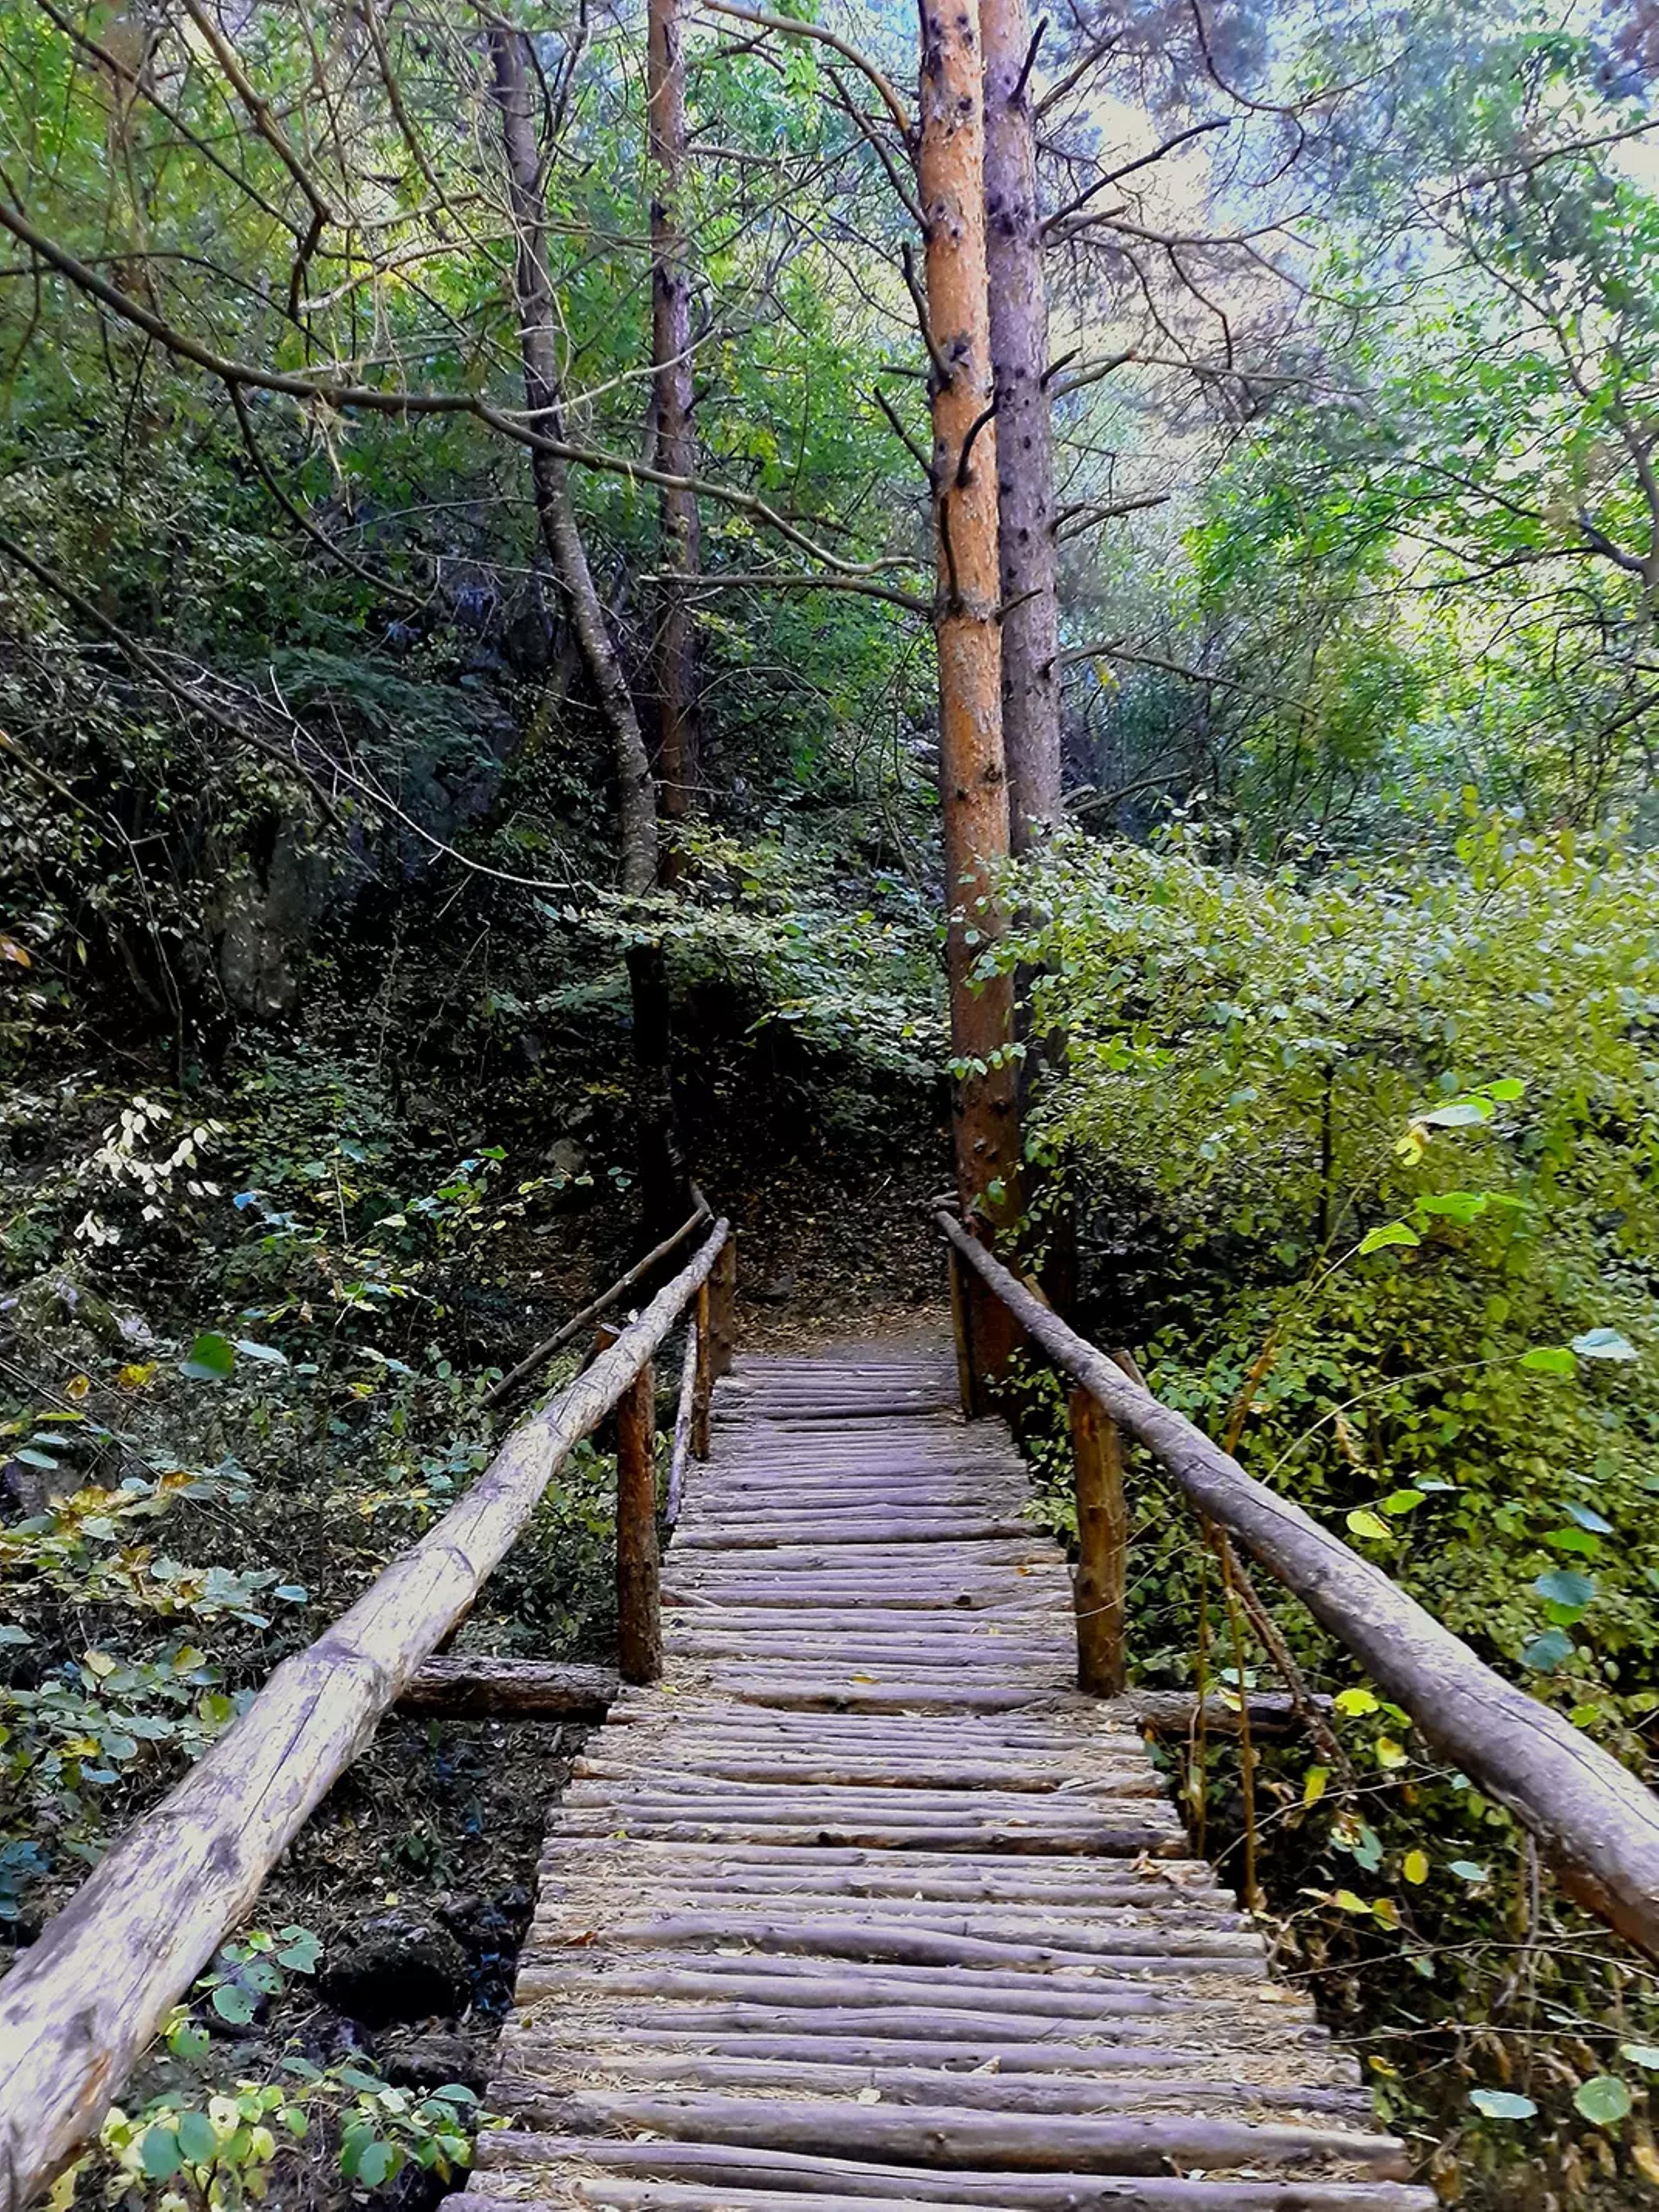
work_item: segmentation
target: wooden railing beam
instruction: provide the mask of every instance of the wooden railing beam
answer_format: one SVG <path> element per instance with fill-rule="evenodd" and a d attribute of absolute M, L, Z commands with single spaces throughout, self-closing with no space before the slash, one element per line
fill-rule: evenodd
<path fill-rule="evenodd" d="M 249 1910 L 273 1863 L 423 1665 L 526 1523 L 565 1455 L 620 1402 L 724 1250 L 727 1231 L 724 1221 L 633 1324 L 557 1397 L 514 1432 L 475 1486 L 313 1645 L 280 1665 L 245 1714 L 158 1806 L 131 1826 L 0 1984 L 0 2212 L 21 2212 L 100 2120 L 169 2007 L 185 1996 L 225 1936 Z"/>
<path fill-rule="evenodd" d="M 1255 1480 L 1196 1426 L 1127 1377 L 1109 1356 L 1076 1334 L 945 1212 L 936 1217 L 948 1240 L 1059 1368 L 1087 1389 L 1120 1428 L 1149 1449 L 1188 1498 L 1297 1596 L 1389 1696 L 1408 1712 L 1428 1743 L 1513 1814 L 1539 1840 L 1571 1894 L 1650 1955 L 1659 1960 L 1659 1796 L 1556 1711 L 1505 1680 L 1374 1565 L 1293 1503 Z"/>

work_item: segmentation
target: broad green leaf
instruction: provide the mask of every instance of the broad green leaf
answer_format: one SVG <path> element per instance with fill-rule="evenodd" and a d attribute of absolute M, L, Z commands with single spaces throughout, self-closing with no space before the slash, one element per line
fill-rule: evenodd
<path fill-rule="evenodd" d="M 1417 1247 L 1420 1243 L 1419 1237 L 1401 1220 L 1368 1231 L 1358 1246 L 1358 1255 L 1364 1256 L 1377 1250 L 1394 1246 Z"/>
<path fill-rule="evenodd" d="M 1588 1607 L 1595 1596 L 1597 1585 L 1594 1577 L 1571 1569 L 1558 1569 L 1540 1576 L 1532 1585 L 1535 1592 L 1555 1605 L 1580 1611 Z"/>
<path fill-rule="evenodd" d="M 215 2157 L 218 2146 L 218 2137 L 213 2124 L 205 2112 L 191 2111 L 180 2114 L 178 2124 L 178 2143 L 185 2159 L 192 2165 L 205 2165 Z"/>
<path fill-rule="evenodd" d="M 1560 1627 L 1552 1626 L 1528 1642 L 1521 1653 L 1521 1663 L 1533 1672 L 1546 1674 L 1553 1674 L 1574 1656 L 1575 1648 L 1571 1639 Z"/>
<path fill-rule="evenodd" d="M 1659 2046 L 1638 2043 L 1628 2043 L 1620 2045 L 1620 2055 L 1633 2063 L 1650 2071 L 1659 2071 Z"/>
<path fill-rule="evenodd" d="M 1609 1327 L 1599 1327 L 1574 1338 L 1571 1348 L 1582 1358 L 1627 1362 L 1636 1360 L 1639 1356 L 1637 1350 L 1621 1333 Z"/>
<path fill-rule="evenodd" d="M 1469 2093 L 1469 2102 L 1487 2118 L 1516 2121 L 1535 2117 L 1537 2106 L 1530 2098 L 1515 2093 L 1485 2089 L 1476 2089 Z"/>
<path fill-rule="evenodd" d="M 1577 1501 L 1566 1501 L 1561 1508 L 1579 1528 L 1598 1534 L 1611 1534 L 1614 1533 L 1613 1524 L 1596 1510 Z"/>
<path fill-rule="evenodd" d="M 1523 1354 L 1519 1364 L 1525 1370 L 1570 1376 L 1576 1372 L 1576 1364 L 1572 1352 L 1565 1348 L 1540 1346 L 1530 1349 Z"/>
<path fill-rule="evenodd" d="M 1359 1717 L 1378 1711 L 1378 1701 L 1372 1692 L 1364 1687 L 1352 1687 L 1338 1693 L 1334 1700 L 1334 1710 L 1349 1717 Z"/>
<path fill-rule="evenodd" d="M 177 2172 L 182 2161 L 179 2140 L 173 2126 L 158 2123 L 147 2130 L 141 2148 L 141 2162 L 144 2174 L 152 2180 L 166 2180 Z"/>
<path fill-rule="evenodd" d="M 1373 1539 L 1387 1539 L 1392 1534 L 1386 1522 L 1369 1509 L 1354 1509 L 1346 1516 L 1346 1525 L 1352 1534 Z"/>
<path fill-rule="evenodd" d="M 367 2186 L 376 2187 L 385 2181 L 392 2171 L 395 2154 L 393 2146 L 383 2139 L 375 2139 L 363 2147 L 356 2160 L 356 2178 Z"/>
<path fill-rule="evenodd" d="M 1493 1109 L 1489 1099 L 1471 1096 L 1425 1112 L 1416 1116 L 1418 1121 L 1429 1127 L 1440 1128 L 1465 1127 L 1481 1124 L 1491 1119 Z"/>
<path fill-rule="evenodd" d="M 227 1378 L 234 1370 L 236 1355 L 235 1348 L 228 1340 L 215 1333 L 206 1332 L 197 1335 L 187 1356 L 180 1364 L 180 1372 L 193 1379 L 218 1381 Z"/>
<path fill-rule="evenodd" d="M 1573 2105 L 1583 2118 L 1595 2124 L 1605 2127 L 1613 2126 L 1629 2116 L 1632 2102 L 1629 2087 L 1620 2077 L 1602 2074 L 1585 2081 L 1574 2094 Z"/>
<path fill-rule="evenodd" d="M 1407 1852 L 1402 1863 L 1402 1875 L 1406 1881 L 1413 1886 L 1420 1886 L 1426 1881 L 1430 1870 L 1430 1862 L 1425 1853 L 1419 1849 Z"/>

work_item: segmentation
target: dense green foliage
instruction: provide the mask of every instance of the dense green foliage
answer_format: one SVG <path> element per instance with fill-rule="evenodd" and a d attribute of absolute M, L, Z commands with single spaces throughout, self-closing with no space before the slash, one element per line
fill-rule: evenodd
<path fill-rule="evenodd" d="M 944 1180 L 946 1070 L 924 356 L 880 90 L 843 52 L 700 17 L 687 32 L 702 760 L 674 866 L 649 896 L 617 896 L 617 771 L 591 671 L 538 518 L 486 10 L 0 0 L 0 1929 L 27 1937 L 118 1830 L 488 1461 L 503 1347 L 564 1314 L 628 1255 L 641 1162 L 631 952 L 660 950 L 671 1016 L 668 1073 L 691 1172 L 757 1227 L 829 1221 L 886 1314 L 897 1221 Z M 1015 876 L 1042 1208 L 1079 1200 L 1084 1322 L 1247 1462 L 1651 1779 L 1659 1719 L 1659 199 L 1650 10 L 1086 6 L 1050 27 L 1033 80 L 1045 94 L 1067 789 L 1079 823 Z M 1265 1905 L 1448 2194 L 1524 2207 L 1625 2203 L 1658 2185 L 1652 1975 L 1554 1894 L 1507 1818 L 1384 1709 L 1288 1601 L 1283 1631 L 1319 1685 L 1352 1768 L 1297 1741 L 1256 1747 L 1249 1777 Z M 550 283 L 574 514 L 649 739 L 664 527 L 648 474 L 653 174 L 630 10 L 532 1 Z M 172 2027 L 167 2065 L 114 2116 L 83 2185 L 112 2204 L 392 2188 L 464 2163 L 467 2094 L 387 2086 L 362 2054 L 243 2050 L 309 1972 L 314 1936 L 252 1931 L 223 1955 Z M 608 1462 L 585 1449 L 469 1632 L 495 1649 L 605 1648 Z M 1138 1469 L 1136 1664 L 1161 1685 L 1273 1680 L 1175 1499 Z M 1246 1777 L 1234 1750 L 1174 1762 L 1194 1822 L 1242 1875 Z M 908 94 L 908 24 L 852 3 L 818 10 Z M 1046 1480 L 1059 1462 L 1040 1410 L 1030 1428 Z"/>

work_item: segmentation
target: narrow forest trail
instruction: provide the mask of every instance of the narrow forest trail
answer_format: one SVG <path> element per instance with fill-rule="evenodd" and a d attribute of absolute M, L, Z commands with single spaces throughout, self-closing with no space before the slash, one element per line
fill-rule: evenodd
<path fill-rule="evenodd" d="M 584 1758 L 549 1834 L 538 1905 L 488 2100 L 513 2126 L 480 2139 L 478 2172 L 446 2212 L 482 2212 L 489 2201 L 714 2212 L 872 2212 L 902 2204 L 1173 2212 L 1429 2212 L 1432 2193 L 1407 2184 L 1401 2145 L 1376 2131 L 1355 2061 L 1333 2046 L 1305 1999 L 1269 1979 L 1261 1940 L 1186 1841 L 1140 1738 L 1122 1714 L 1076 1694 L 1069 1576 L 1058 1547 L 1019 1520 L 1025 1477 L 1004 1427 L 961 1420 L 948 1352 L 915 1341 L 741 1358 L 716 1395 L 714 1457 L 696 1474 L 667 1565 L 668 1673 L 659 1688 L 626 1692 Z"/>

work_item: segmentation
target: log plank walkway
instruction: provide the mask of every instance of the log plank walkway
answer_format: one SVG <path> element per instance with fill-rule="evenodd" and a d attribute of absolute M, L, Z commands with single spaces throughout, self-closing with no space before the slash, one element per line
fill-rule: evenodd
<path fill-rule="evenodd" d="M 1269 1979 L 1261 1940 L 1187 1843 L 1141 1739 L 1121 1712 L 1076 1694 L 1069 1577 L 1058 1547 L 1021 1519 L 1024 1471 L 1000 1424 L 962 1422 L 946 1351 L 908 1342 L 743 1358 L 715 1396 L 714 1457 L 695 1474 L 666 1568 L 667 1674 L 659 1687 L 623 1693 L 552 1818 L 536 1913 L 487 2101 L 512 2124 L 480 2138 L 478 2171 L 444 2212 L 489 2212 L 492 2203 L 665 2212 L 872 2212 L 912 2204 L 1049 2212 L 1431 2212 L 1395 2141 L 1378 2131 L 1354 2061 L 1333 2045 L 1304 1997 Z"/>

